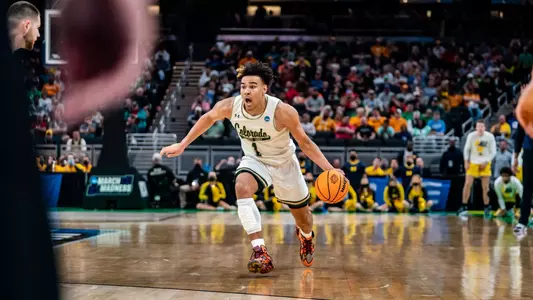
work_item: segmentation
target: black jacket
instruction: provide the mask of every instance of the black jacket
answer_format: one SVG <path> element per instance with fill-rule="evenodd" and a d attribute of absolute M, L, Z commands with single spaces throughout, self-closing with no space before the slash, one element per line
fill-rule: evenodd
<path fill-rule="evenodd" d="M 459 149 L 455 148 L 448 148 L 443 154 L 440 161 L 440 173 L 445 176 L 453 176 L 458 175 L 464 172 L 464 160 L 463 153 Z"/>

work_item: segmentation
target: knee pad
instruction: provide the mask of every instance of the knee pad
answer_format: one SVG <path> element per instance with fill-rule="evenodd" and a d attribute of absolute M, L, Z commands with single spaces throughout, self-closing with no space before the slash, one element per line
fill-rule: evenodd
<path fill-rule="evenodd" d="M 238 200 L 237 199 L 238 211 L 238 215 L 242 225 L 245 230 L 248 234 L 252 234 L 261 231 L 261 218 L 260 213 L 257 207 L 253 198 L 247 198 Z"/>

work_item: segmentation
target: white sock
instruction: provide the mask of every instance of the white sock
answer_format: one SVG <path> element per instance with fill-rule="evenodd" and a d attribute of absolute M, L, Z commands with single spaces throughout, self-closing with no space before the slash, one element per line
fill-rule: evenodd
<path fill-rule="evenodd" d="M 258 246 L 264 246 L 265 244 L 265 242 L 263 238 L 259 238 L 261 239 L 255 239 L 251 241 L 252 247 L 254 248 Z"/>
<path fill-rule="evenodd" d="M 311 238 L 312 236 L 312 232 L 308 233 L 304 233 L 301 229 L 299 229 L 301 234 L 306 238 Z"/>

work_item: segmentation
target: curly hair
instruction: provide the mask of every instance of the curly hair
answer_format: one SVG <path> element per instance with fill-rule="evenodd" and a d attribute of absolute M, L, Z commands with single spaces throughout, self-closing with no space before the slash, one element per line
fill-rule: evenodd
<path fill-rule="evenodd" d="M 274 79 L 274 75 L 272 70 L 266 63 L 259 62 L 247 63 L 237 69 L 237 79 L 241 80 L 245 76 L 256 76 L 260 77 L 264 84 L 270 87 Z"/>

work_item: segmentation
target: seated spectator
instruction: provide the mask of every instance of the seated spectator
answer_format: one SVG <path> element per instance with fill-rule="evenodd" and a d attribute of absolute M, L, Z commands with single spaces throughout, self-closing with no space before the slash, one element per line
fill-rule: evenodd
<path fill-rule="evenodd" d="M 285 90 L 286 99 L 290 102 L 288 103 L 293 103 L 294 98 L 300 95 L 298 91 L 293 87 L 293 85 L 292 81 L 287 81 L 285 84 Z"/>
<path fill-rule="evenodd" d="M 196 97 L 191 107 L 191 111 L 194 111 L 197 107 L 201 108 L 203 114 L 207 112 L 211 109 L 211 105 L 210 104 L 207 100 L 205 96 L 206 95 L 200 95 Z"/>
<path fill-rule="evenodd" d="M 410 203 L 405 200 L 405 195 L 404 188 L 398 182 L 393 175 L 389 180 L 389 184 L 385 187 L 384 194 L 384 199 L 385 203 L 382 208 L 387 208 L 389 212 L 393 212 L 404 213 L 409 211 L 411 207 Z"/>
<path fill-rule="evenodd" d="M 335 121 L 330 117 L 331 113 L 331 107 L 328 105 L 324 107 L 323 108 L 320 114 L 313 119 L 313 125 L 314 125 L 317 132 L 329 132 L 333 133 L 335 129 Z"/>
<path fill-rule="evenodd" d="M 354 136 L 355 131 L 354 126 L 349 124 L 349 119 L 351 119 L 347 116 L 346 116 L 344 117 L 343 117 L 341 122 L 337 123 L 335 131 L 335 137 L 338 139 L 352 139 Z"/>
<path fill-rule="evenodd" d="M 506 118 L 505 115 L 500 115 L 497 123 L 492 126 L 491 131 L 495 136 L 496 137 L 500 137 L 505 138 L 507 139 L 511 137 L 511 126 L 506 122 Z"/>
<path fill-rule="evenodd" d="M 413 119 L 414 109 L 414 105 L 411 103 L 410 103 L 406 105 L 406 109 L 402 114 L 402 118 L 403 118 L 408 122 L 412 120 Z"/>
<path fill-rule="evenodd" d="M 137 132 L 139 133 L 143 133 L 147 132 L 148 128 L 147 129 L 148 124 L 147 122 L 150 115 L 149 110 L 149 106 L 148 104 L 140 108 L 136 115 L 137 125 Z"/>
<path fill-rule="evenodd" d="M 215 210 L 219 209 L 226 210 L 236 210 L 236 207 L 228 204 L 225 200 L 226 200 L 226 192 L 224 187 L 221 182 L 217 181 L 217 177 L 215 172 L 208 172 L 208 180 L 200 186 L 199 199 L 200 202 L 195 207 L 200 210 Z"/>
<path fill-rule="evenodd" d="M 274 212 L 287 211 L 291 210 L 290 209 L 287 204 L 281 203 L 274 193 L 274 189 L 272 185 L 263 190 L 263 202 L 258 204 L 262 206 L 263 206 L 263 210 Z"/>
<path fill-rule="evenodd" d="M 42 92 L 43 97 L 50 97 L 54 96 L 60 92 L 60 86 L 54 82 L 54 81 L 53 74 L 51 78 L 49 78 L 48 82 L 43 85 Z"/>
<path fill-rule="evenodd" d="M 239 66 L 242 66 L 246 64 L 247 63 L 253 63 L 257 62 L 257 58 L 256 60 L 253 56 L 253 52 L 250 50 L 248 50 L 243 58 L 239 60 Z"/>
<path fill-rule="evenodd" d="M 420 175 L 416 174 L 412 178 L 407 190 L 407 200 L 411 208 L 408 212 L 415 213 L 427 213 L 430 209 L 433 204 L 433 202 L 428 199 L 428 195 L 427 190 L 423 187 L 422 183 L 422 179 Z"/>
<path fill-rule="evenodd" d="M 90 173 L 92 169 L 92 165 L 88 156 L 86 155 L 84 155 L 82 160 L 76 163 L 76 168 L 80 171 L 84 173 Z"/>
<path fill-rule="evenodd" d="M 391 91 L 389 85 L 385 85 L 383 92 L 380 93 L 378 97 L 379 101 L 380 101 L 384 108 L 386 108 L 390 107 L 390 104 L 392 100 L 392 98 L 395 94 L 392 92 Z"/>
<path fill-rule="evenodd" d="M 415 165 L 415 157 L 413 156 L 408 156 L 404 162 L 404 164 L 399 166 L 399 168 L 392 174 L 396 177 L 401 180 L 403 186 L 406 190 L 409 187 L 410 183 L 412 177 L 416 174 L 420 175 L 421 173 L 421 169 Z"/>
<path fill-rule="evenodd" d="M 363 104 L 368 111 L 372 110 L 376 108 L 380 110 L 383 110 L 383 105 L 379 99 L 380 98 L 376 98 L 376 96 L 374 90 L 369 90 L 368 92 L 368 96 L 363 102 Z"/>
<path fill-rule="evenodd" d="M 407 126 L 403 125 L 402 124 L 401 130 L 398 132 L 394 134 L 394 138 L 399 140 L 403 140 L 405 142 L 412 140 L 412 134 L 408 131 Z"/>
<path fill-rule="evenodd" d="M 224 125 L 222 121 L 218 120 L 201 136 L 204 138 L 217 139 L 222 137 L 225 131 L 225 129 Z"/>
<path fill-rule="evenodd" d="M 66 150 L 69 151 L 83 151 L 83 152 L 87 151 L 86 142 L 82 137 L 81 139 L 80 132 L 75 130 L 72 134 L 72 138 L 68 139 L 66 146 Z"/>
<path fill-rule="evenodd" d="M 200 118 L 202 115 L 202 110 L 200 107 L 196 107 L 192 114 L 190 115 L 189 116 L 187 120 L 188 122 L 189 129 L 193 127 Z"/>
<path fill-rule="evenodd" d="M 53 172 L 64 173 L 73 173 L 78 172 L 78 168 L 77 170 L 76 165 L 75 159 L 73 154 L 68 154 L 66 158 L 64 157 L 60 158 L 60 164 L 55 166 L 55 171 Z"/>
<path fill-rule="evenodd" d="M 96 130 L 96 125 L 95 127 L 93 123 L 93 119 L 90 115 L 89 117 L 86 117 L 84 123 L 80 125 L 79 131 L 83 139 L 84 138 L 94 138 L 94 137 Z"/>
<path fill-rule="evenodd" d="M 177 199 L 172 196 L 178 185 L 175 174 L 169 167 L 162 164 L 162 157 L 159 153 L 155 153 L 152 157 L 152 167 L 147 172 L 147 183 L 150 196 L 150 202 L 152 207 L 174 207 Z"/>
<path fill-rule="evenodd" d="M 359 127 L 357 128 L 356 133 L 357 138 L 363 141 L 373 140 L 376 138 L 376 134 L 373 127 L 369 125 L 368 125 L 366 117 L 362 117 L 364 118 L 361 118 L 361 123 Z"/>
<path fill-rule="evenodd" d="M 368 120 L 368 124 L 373 127 L 376 132 L 378 131 L 378 130 L 384 123 L 384 122 L 388 119 L 382 116 L 381 117 L 381 113 L 378 109 L 374 109 L 373 111 L 372 109 L 372 113 Z"/>
<path fill-rule="evenodd" d="M 383 139 L 388 139 L 392 138 L 395 134 L 395 133 L 394 129 L 390 126 L 389 125 L 389 121 L 387 120 L 385 120 L 382 126 L 378 128 L 377 133 L 377 137 Z"/>
<path fill-rule="evenodd" d="M 400 168 L 399 164 L 397 159 L 391 159 L 390 164 L 388 168 L 385 168 L 381 167 L 385 170 L 386 176 L 396 176 L 396 175 Z"/>
<path fill-rule="evenodd" d="M 312 137 L 316 134 L 316 130 L 314 125 L 310 121 L 310 116 L 308 113 L 304 113 L 301 117 L 301 124 L 303 129 L 305 133 L 311 137 Z"/>
<path fill-rule="evenodd" d="M 311 113 L 315 115 L 319 113 L 324 107 L 325 105 L 325 101 L 323 97 L 319 93 L 317 89 L 313 89 L 311 94 L 310 96 L 306 98 L 305 102 L 306 110 Z"/>
<path fill-rule="evenodd" d="M 426 123 L 421 119 L 421 115 L 419 111 L 417 111 L 413 113 L 413 119 L 409 122 L 408 123 L 408 130 L 412 135 L 413 136 L 426 136 L 429 131 L 425 129 L 426 127 Z"/>
<path fill-rule="evenodd" d="M 365 114 L 365 110 L 363 107 L 359 107 L 356 111 L 356 115 L 350 118 L 350 124 L 357 128 L 361 125 L 361 119 L 367 116 Z"/>
<path fill-rule="evenodd" d="M 206 84 L 214 78 L 218 78 L 219 74 L 218 71 L 214 70 L 209 66 L 205 66 L 204 70 L 200 77 L 199 82 L 199 87 L 205 87 Z"/>
<path fill-rule="evenodd" d="M 382 166 L 382 159 L 378 157 L 374 159 L 373 162 L 372 166 L 366 167 L 365 170 L 365 174 L 368 176 L 378 176 L 383 177 L 381 176 L 386 176 L 386 172 L 382 169 L 381 164 Z"/>
<path fill-rule="evenodd" d="M 433 119 L 429 120 L 427 124 L 427 126 L 428 126 L 438 134 L 436 135 L 444 135 L 446 132 L 446 125 L 444 121 L 440 118 L 441 116 L 439 112 L 438 111 L 434 111 L 433 115 Z"/>
<path fill-rule="evenodd" d="M 389 120 L 389 121 L 390 126 L 395 130 L 393 131 L 397 132 L 401 131 L 402 126 L 407 126 L 407 121 L 403 118 L 401 116 L 402 112 L 400 109 L 396 109 L 396 110 L 393 115 Z"/>
<path fill-rule="evenodd" d="M 361 179 L 359 191 L 357 192 L 358 198 L 356 205 L 356 210 L 360 212 L 374 212 L 379 211 L 378 204 L 376 201 L 375 192 L 370 186 L 368 178 L 366 176 Z"/>

